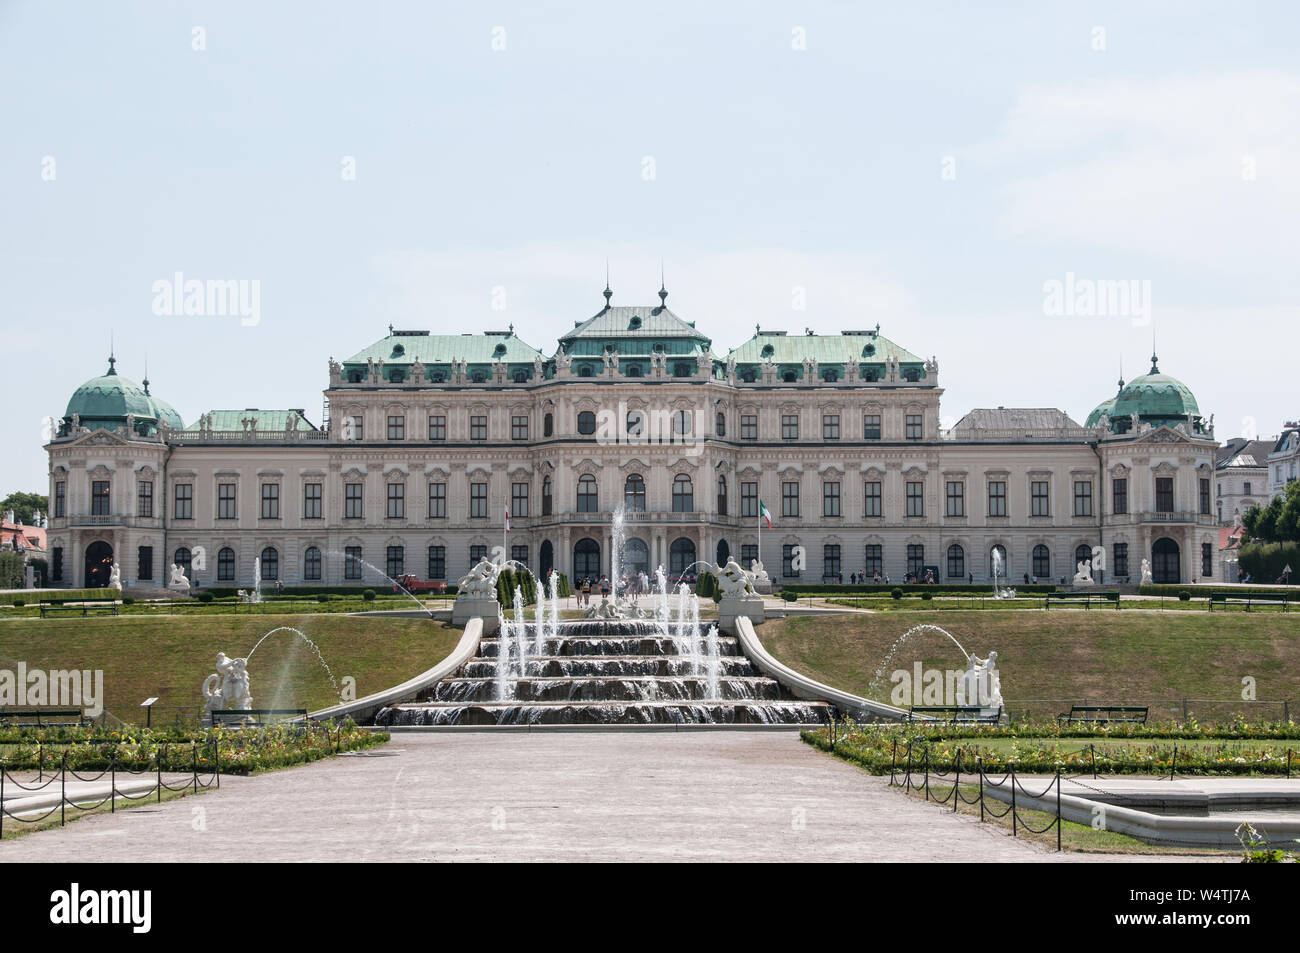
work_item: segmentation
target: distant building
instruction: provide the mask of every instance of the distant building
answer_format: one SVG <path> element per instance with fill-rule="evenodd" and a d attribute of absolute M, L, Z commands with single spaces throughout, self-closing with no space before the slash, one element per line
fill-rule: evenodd
<path fill-rule="evenodd" d="M 1300 478 L 1300 424 L 1289 422 L 1276 440 L 1271 451 L 1267 456 L 1267 464 L 1269 472 L 1269 497 L 1278 496 L 1284 492 L 1287 484 Z"/>
<path fill-rule="evenodd" d="M 1254 440 L 1234 436 L 1216 451 L 1215 476 L 1216 489 L 1215 504 L 1217 517 L 1220 525 L 1235 526 L 1252 506 L 1267 504 L 1271 494 L 1268 488 L 1269 478 L 1268 456 L 1275 444 L 1275 439 Z"/>

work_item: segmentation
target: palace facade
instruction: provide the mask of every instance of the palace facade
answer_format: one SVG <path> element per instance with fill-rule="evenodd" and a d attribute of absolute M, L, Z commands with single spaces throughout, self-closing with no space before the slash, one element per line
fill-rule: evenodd
<path fill-rule="evenodd" d="M 939 365 L 902 348 L 873 328 L 823 335 L 763 330 L 724 355 L 714 353 L 711 339 L 665 305 L 613 306 L 608 288 L 603 309 L 564 334 L 549 355 L 506 330 L 461 335 L 397 329 L 340 363 L 330 358 L 323 425 L 311 425 L 304 410 L 212 410 L 186 427 L 172 407 L 110 368 L 75 391 L 50 442 L 49 572 L 55 586 L 100 586 L 115 561 L 127 587 L 164 587 L 174 562 L 200 586 L 251 587 L 257 580 L 307 586 L 384 585 L 381 573 L 453 581 L 498 545 L 536 570 L 558 569 L 573 578 L 609 572 L 613 511 L 622 503 L 628 540 L 624 565 L 686 573 L 698 559 L 761 558 L 775 583 L 934 574 L 937 581 L 990 581 L 993 550 L 1000 550 L 1011 581 L 1072 579 L 1079 561 L 1095 559 L 1098 582 L 1137 580 L 1145 558 L 1158 582 L 1206 582 L 1216 577 L 1217 537 L 1210 493 L 1217 443 L 1190 390 L 1156 366 L 1101 403 L 1082 426 L 1052 407 L 976 409 L 941 432 Z M 771 528 L 760 521 L 760 502 L 772 515 Z"/>

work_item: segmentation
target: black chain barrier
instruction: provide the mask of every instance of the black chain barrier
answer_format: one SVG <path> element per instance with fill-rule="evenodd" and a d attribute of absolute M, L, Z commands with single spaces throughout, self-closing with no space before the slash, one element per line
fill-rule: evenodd
<path fill-rule="evenodd" d="M 26 824 L 38 824 L 58 813 L 61 827 L 66 824 L 68 807 L 80 811 L 95 810 L 107 804 L 115 814 L 117 800 L 142 801 L 152 798 L 161 803 L 163 790 L 176 792 L 220 787 L 220 752 L 215 739 L 202 745 L 190 741 L 188 756 L 181 759 L 186 765 L 183 770 L 173 766 L 175 761 L 167 743 L 155 752 L 152 765 L 131 768 L 119 760 L 116 741 L 109 755 L 108 766 L 96 774 L 83 774 L 68 765 L 67 751 L 61 753 L 56 772 L 47 772 L 43 745 L 38 747 L 38 779 L 36 783 L 23 783 L 5 763 L 0 763 L 0 837 L 3 837 L 5 819 Z M 6 797 L 15 789 L 25 794 L 52 788 L 56 783 L 59 789 L 59 801 L 43 813 L 19 806 L 13 811 Z M 106 776 L 110 779 L 107 790 L 101 798 L 91 801 L 91 795 L 68 797 L 67 780 L 93 783 L 103 780 Z M 145 789 L 131 784 L 131 790 L 119 789 L 119 775 L 134 777 L 153 775 L 154 783 Z M 211 748 L 210 770 L 200 770 L 199 748 Z M 185 776 L 183 783 L 168 783 L 163 776 L 164 771 Z"/>

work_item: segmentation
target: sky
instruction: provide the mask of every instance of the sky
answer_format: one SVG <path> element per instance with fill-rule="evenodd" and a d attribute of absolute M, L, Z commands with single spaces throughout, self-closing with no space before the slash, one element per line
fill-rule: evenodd
<path fill-rule="evenodd" d="M 111 339 L 119 372 L 175 406 L 187 424 L 210 408 L 302 408 L 319 423 L 329 358 L 344 359 L 397 327 L 457 333 L 507 327 L 550 354 L 563 331 L 600 310 L 607 264 L 616 305 L 655 304 L 662 266 L 672 310 L 711 336 L 719 356 L 762 328 L 827 333 L 872 327 L 916 354 L 938 358 L 946 425 L 976 406 L 1060 407 L 1080 422 L 1117 384 L 1148 371 L 1154 341 L 1161 370 L 1187 383 L 1220 437 L 1273 434 L 1300 414 L 1293 354 L 1300 300 L 1295 251 L 1300 245 L 1300 6 L 1293 3 L 399 3 L 0 2 L 0 273 L 8 412 L 0 417 L 0 491 L 48 491 L 45 418 L 62 416 L 74 388 L 105 370 Z M 167 313 L 157 289 L 180 273 L 185 280 L 242 282 L 259 306 L 198 315 Z M 1086 297 L 1090 288 L 1127 291 L 1112 309 Z"/>

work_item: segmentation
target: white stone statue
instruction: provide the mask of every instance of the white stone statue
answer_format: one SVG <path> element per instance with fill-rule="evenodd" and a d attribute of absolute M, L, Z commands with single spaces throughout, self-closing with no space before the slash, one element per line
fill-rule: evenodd
<path fill-rule="evenodd" d="M 599 604 L 588 607 L 585 612 L 585 617 L 591 619 L 606 619 L 615 620 L 625 618 L 624 614 L 614 605 L 610 603 L 608 596 L 603 596 Z"/>
<path fill-rule="evenodd" d="M 752 584 L 759 585 L 771 585 L 771 581 L 761 560 L 756 558 L 751 561 L 750 576 Z"/>
<path fill-rule="evenodd" d="M 498 568 L 484 556 L 467 574 L 457 581 L 458 595 L 464 595 L 477 598 L 495 598 L 495 589 L 498 572 Z"/>
<path fill-rule="evenodd" d="M 219 651 L 216 661 L 216 672 L 208 676 L 203 682 L 202 693 L 204 700 L 203 708 L 205 717 L 210 717 L 212 711 L 229 709 L 240 710 L 248 710 L 253 708 L 246 658 L 231 658 Z"/>
<path fill-rule="evenodd" d="M 968 666 L 958 685 L 958 704 L 978 706 L 985 708 L 1000 708 L 1004 704 L 1000 688 L 1000 676 L 996 666 L 997 652 L 992 650 L 987 659 L 982 660 L 972 653 L 968 658 Z"/>
<path fill-rule="evenodd" d="M 752 578 L 733 557 L 729 557 L 725 566 L 714 566 L 714 572 L 724 600 L 744 597 L 753 593 Z"/>
<path fill-rule="evenodd" d="M 1149 560 L 1144 558 L 1141 562 L 1141 584 L 1146 585 L 1151 584 L 1153 580 Z"/>
<path fill-rule="evenodd" d="M 115 561 L 111 566 L 108 587 L 113 589 L 122 590 L 121 573 L 118 565 Z"/>
<path fill-rule="evenodd" d="M 1093 585 L 1094 581 L 1091 575 L 1091 560 L 1081 560 L 1077 563 L 1076 572 L 1073 578 L 1073 585 Z"/>
<path fill-rule="evenodd" d="M 174 563 L 170 567 L 167 588 L 171 589 L 188 590 L 192 587 L 182 567 Z"/>

